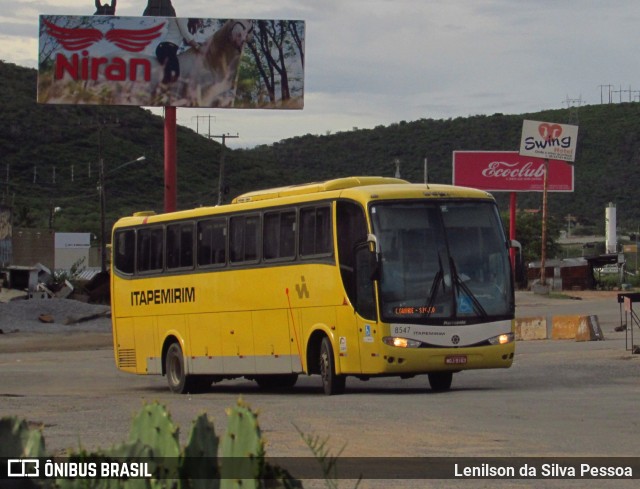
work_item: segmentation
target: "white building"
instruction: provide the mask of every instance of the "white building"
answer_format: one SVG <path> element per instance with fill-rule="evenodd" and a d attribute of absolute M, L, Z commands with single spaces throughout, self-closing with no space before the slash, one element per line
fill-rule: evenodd
<path fill-rule="evenodd" d="M 85 268 L 89 266 L 90 254 L 90 233 L 55 233 L 55 270 L 70 270 L 73 265 L 83 259 L 85 260 L 81 263 L 81 268 Z"/>

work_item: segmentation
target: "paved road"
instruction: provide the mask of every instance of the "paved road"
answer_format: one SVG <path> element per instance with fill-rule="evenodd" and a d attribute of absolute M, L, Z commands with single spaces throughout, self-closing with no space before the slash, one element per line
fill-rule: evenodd
<path fill-rule="evenodd" d="M 625 351 L 625 334 L 612 331 L 619 323 L 619 308 L 614 296 L 561 301 L 529 295 L 518 297 L 518 315 L 522 317 L 543 314 L 597 314 L 607 341 L 582 343 L 570 341 L 532 341 L 519 343 L 512 369 L 466 372 L 454 376 L 453 390 L 445 394 L 430 393 L 426 376 L 407 380 L 375 379 L 365 382 L 349 378 L 345 396 L 323 397 L 318 377 L 302 378 L 289 394 L 270 394 L 259 391 L 254 383 L 240 380 L 220 383 L 210 392 L 198 395 L 179 396 L 168 393 L 165 378 L 136 376 L 116 371 L 110 347 L 69 351 L 62 345 L 50 346 L 35 352 L 14 351 L 0 354 L 0 416 L 16 414 L 43 425 L 48 450 L 55 454 L 72 447 L 96 448 L 125 440 L 132 415 L 146 402 L 159 401 L 168 407 L 184 435 L 194 417 L 204 411 L 214 420 L 218 433 L 225 429 L 225 408 L 233 405 L 240 396 L 259 412 L 269 456 L 290 456 L 309 455 L 308 449 L 294 428 L 294 424 L 306 433 L 328 437 L 329 445 L 346 456 L 395 457 L 418 456 L 637 456 L 639 452 L 640 388 L 640 356 Z M 468 481 L 458 487 L 627 487 L 624 481 L 533 481 L 523 482 Z M 453 481 L 430 481 L 432 487 L 457 487 Z M 364 487 L 384 487 L 379 480 Z M 412 487 L 423 487 L 422 483 L 414 482 Z"/>

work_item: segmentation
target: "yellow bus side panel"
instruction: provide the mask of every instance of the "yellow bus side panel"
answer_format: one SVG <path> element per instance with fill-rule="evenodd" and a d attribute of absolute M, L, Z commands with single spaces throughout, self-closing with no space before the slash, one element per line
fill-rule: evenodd
<path fill-rule="evenodd" d="M 137 369 L 138 373 L 162 373 L 157 369 L 160 365 L 158 353 L 156 330 L 155 325 L 156 321 L 155 317 L 149 316 L 144 317 L 138 317 L 134 319 L 135 343 Z"/>
<path fill-rule="evenodd" d="M 209 313 L 211 314 L 193 314 L 188 317 L 189 337 L 193 339 L 190 343 L 189 347 L 191 356 L 192 373 L 197 374 L 220 374 L 224 372 L 224 367 L 221 337 L 221 328 L 218 314 Z"/>
<path fill-rule="evenodd" d="M 383 330 L 382 324 L 372 321 L 363 319 L 359 316 L 357 319 L 358 325 L 357 330 L 362 374 L 374 374 L 380 372 L 384 367 L 384 359 L 380 352 L 380 345 L 382 344 Z"/>
<path fill-rule="evenodd" d="M 257 373 L 289 373 L 293 371 L 301 372 L 301 365 L 299 359 L 297 346 L 294 335 L 289 326 L 289 312 L 285 310 L 266 310 L 252 312 L 254 347 Z"/>
<path fill-rule="evenodd" d="M 225 374 L 253 374 L 256 370 L 254 352 L 253 332 L 252 323 L 252 316 L 251 312 L 237 312 L 233 313 L 221 313 L 215 316 L 220 325 L 223 362 Z"/>
<path fill-rule="evenodd" d="M 335 319 L 336 335 L 334 347 L 336 348 L 336 358 L 339 359 L 339 367 L 340 373 L 361 373 L 361 368 L 359 339 L 357 329 L 357 317 L 351 307 L 343 306 L 338 306 L 334 308 Z"/>

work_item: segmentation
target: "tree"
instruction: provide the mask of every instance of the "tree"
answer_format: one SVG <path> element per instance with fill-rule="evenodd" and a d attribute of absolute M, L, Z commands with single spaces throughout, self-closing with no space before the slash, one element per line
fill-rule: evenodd
<path fill-rule="evenodd" d="M 274 103 L 278 98 L 276 94 L 276 88 L 279 82 L 280 88 L 280 100 L 284 102 L 291 98 L 290 77 L 287 68 L 287 60 L 298 55 L 304 68 L 304 57 L 303 42 L 299 27 L 295 21 L 258 20 L 253 38 L 248 44 L 270 100 Z"/>
<path fill-rule="evenodd" d="M 526 264 L 540 259 L 541 255 L 541 235 L 542 225 L 540 213 L 525 212 L 519 211 L 516 216 L 516 240 L 520 242 L 522 246 L 523 263 Z M 557 238 L 559 235 L 560 227 L 557 219 L 550 217 L 547 223 L 547 257 L 556 257 L 561 250 L 557 242 Z M 509 236 L 509 219 L 505 212 L 502 218 Z"/>

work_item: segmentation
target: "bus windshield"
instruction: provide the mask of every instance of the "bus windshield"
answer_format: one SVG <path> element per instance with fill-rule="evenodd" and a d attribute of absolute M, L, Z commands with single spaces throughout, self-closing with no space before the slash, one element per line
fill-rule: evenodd
<path fill-rule="evenodd" d="M 373 230 L 379 244 L 381 272 L 379 286 L 382 316 L 387 321 L 400 322 L 405 321 L 446 325 L 458 325 L 499 320 L 513 316 L 514 306 L 511 290 L 511 274 L 505 236 L 494 202 L 468 201 L 427 202 L 426 201 L 377 203 L 371 207 Z"/>

